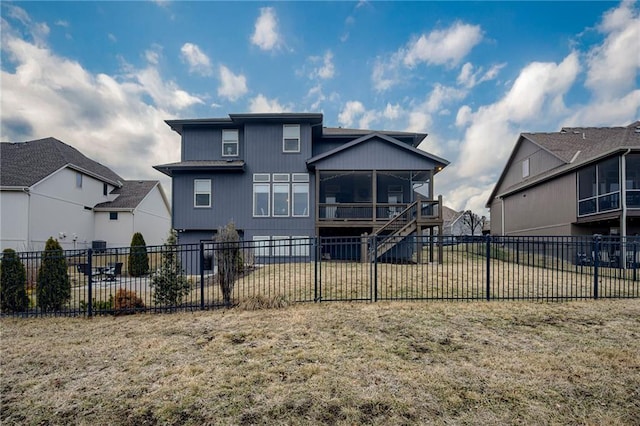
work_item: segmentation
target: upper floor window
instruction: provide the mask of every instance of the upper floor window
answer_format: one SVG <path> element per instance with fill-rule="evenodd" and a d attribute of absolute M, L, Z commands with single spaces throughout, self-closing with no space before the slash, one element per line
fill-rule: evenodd
<path fill-rule="evenodd" d="M 103 183 L 103 194 L 104 196 L 108 195 L 108 187 L 107 183 Z"/>
<path fill-rule="evenodd" d="M 628 208 L 634 208 L 632 209 L 640 208 L 640 154 L 628 154 L 626 157 L 626 203 Z"/>
<path fill-rule="evenodd" d="M 118 212 L 110 212 L 109 215 L 109 219 L 112 220 L 118 220 Z"/>
<path fill-rule="evenodd" d="M 222 130 L 222 156 L 225 157 L 234 156 L 238 156 L 238 150 L 239 152 L 238 143 L 238 130 Z"/>
<path fill-rule="evenodd" d="M 211 180 L 207 179 L 194 179 L 194 207 L 211 207 Z"/>
<path fill-rule="evenodd" d="M 530 161 L 528 157 L 527 159 L 523 160 L 522 165 L 522 177 L 525 178 L 529 177 L 530 173 Z"/>
<path fill-rule="evenodd" d="M 83 179 L 83 175 L 81 173 L 77 172 L 76 173 L 76 188 L 82 188 Z"/>
<path fill-rule="evenodd" d="M 605 211 L 616 210 L 620 208 L 619 159 L 615 157 L 593 165 L 584 168 L 578 172 L 578 215 L 581 216 Z"/>
<path fill-rule="evenodd" d="M 300 125 L 285 124 L 283 127 L 283 152 L 288 153 L 295 153 L 300 152 Z"/>

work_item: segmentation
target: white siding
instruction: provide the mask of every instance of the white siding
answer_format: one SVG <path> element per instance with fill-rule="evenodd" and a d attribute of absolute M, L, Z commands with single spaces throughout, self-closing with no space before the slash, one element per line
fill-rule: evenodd
<path fill-rule="evenodd" d="M 63 249 L 84 248 L 90 247 L 94 236 L 94 218 L 92 208 L 98 203 L 108 201 L 107 196 L 103 195 L 103 183 L 97 179 L 84 175 L 81 189 L 76 186 L 76 171 L 65 168 L 54 173 L 47 178 L 31 188 L 31 200 L 29 217 L 31 242 L 35 249 L 41 249 L 49 237 L 57 238 Z"/>
<path fill-rule="evenodd" d="M 0 250 L 7 248 L 11 248 L 17 251 L 24 251 L 29 249 L 28 244 L 28 209 L 29 197 L 26 193 L 18 191 L 0 191 Z"/>
<path fill-rule="evenodd" d="M 171 213 L 164 201 L 161 195 L 159 187 L 157 185 L 140 204 L 134 213 L 134 224 L 136 232 L 141 232 L 147 245 L 160 245 L 164 243 L 168 235 L 171 228 Z"/>
<path fill-rule="evenodd" d="M 99 211 L 94 213 L 95 223 L 95 240 L 102 240 L 107 242 L 107 247 L 112 248 L 129 247 L 132 237 L 135 232 L 134 227 L 134 216 L 132 212 L 122 211 L 118 211 L 118 220 L 110 220 L 110 212 Z"/>

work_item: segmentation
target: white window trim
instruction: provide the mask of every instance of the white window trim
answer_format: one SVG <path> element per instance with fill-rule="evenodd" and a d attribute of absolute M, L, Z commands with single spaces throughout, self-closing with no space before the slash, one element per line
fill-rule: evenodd
<path fill-rule="evenodd" d="M 298 124 L 284 124 L 283 127 L 283 146 L 282 144 L 283 153 L 300 153 L 301 148 L 300 125 Z M 288 128 L 295 128 L 293 127 L 297 127 L 298 131 L 297 133 L 297 150 L 287 150 L 286 147 L 285 139 L 296 139 L 296 138 L 290 138 L 292 137 L 287 138 L 285 129 Z"/>
<path fill-rule="evenodd" d="M 194 201 L 193 206 L 194 204 L 194 208 L 210 208 L 212 203 L 211 179 L 194 179 L 193 183 Z M 208 205 L 197 205 L 197 195 L 199 195 L 200 194 L 208 194 L 209 198 L 209 200 Z M 205 192 L 203 191 L 197 191 L 196 188 L 196 183 L 199 182 L 207 182 L 209 187 L 209 190 Z"/>
<path fill-rule="evenodd" d="M 273 173 L 272 177 L 272 181 L 276 183 L 288 183 L 290 180 L 290 175 L 287 173 Z"/>
<path fill-rule="evenodd" d="M 270 182 L 270 174 L 268 173 L 254 173 L 253 176 L 253 182 L 260 183 L 266 183 Z"/>
<path fill-rule="evenodd" d="M 291 187 L 289 183 L 273 183 L 271 187 L 271 197 L 275 201 L 271 203 L 272 213 L 271 211 L 273 217 L 280 218 L 290 217 L 291 209 Z M 278 186 L 287 187 L 287 214 L 276 214 L 275 207 L 276 209 L 275 196 L 276 193 L 275 188 Z"/>
<path fill-rule="evenodd" d="M 291 257 L 309 257 L 310 253 L 310 248 L 311 242 L 309 236 L 291 236 Z"/>
<path fill-rule="evenodd" d="M 267 182 L 263 182 L 259 183 L 255 183 L 254 182 L 252 196 L 253 194 L 252 207 L 253 218 L 263 218 L 270 217 L 271 205 L 271 184 Z M 256 215 L 256 186 L 265 186 L 267 189 L 266 193 L 268 197 L 267 209 L 264 215 Z M 264 193 L 266 192 L 261 192 Z"/>
<path fill-rule="evenodd" d="M 223 129 L 222 132 L 222 157 L 238 157 L 239 155 L 239 133 L 237 129 Z M 225 149 L 224 149 L 226 144 L 235 144 L 235 154 L 225 154 Z M 235 141 L 225 140 L 225 133 L 228 133 L 226 132 L 231 132 L 235 133 Z"/>
<path fill-rule="evenodd" d="M 526 178 L 530 176 L 530 160 L 531 159 L 527 158 L 526 159 L 522 161 L 522 178 Z"/>
<path fill-rule="evenodd" d="M 291 183 L 291 213 L 292 217 L 309 217 L 310 192 L 309 183 Z M 307 190 L 306 193 L 307 197 L 307 201 L 305 209 L 304 208 L 305 213 L 301 214 L 295 214 L 295 195 L 296 197 L 295 187 L 301 187 L 305 185 Z"/>
<path fill-rule="evenodd" d="M 310 181 L 309 176 L 309 174 L 305 173 L 293 173 L 292 176 L 292 182 L 297 182 L 301 183 L 308 182 Z"/>

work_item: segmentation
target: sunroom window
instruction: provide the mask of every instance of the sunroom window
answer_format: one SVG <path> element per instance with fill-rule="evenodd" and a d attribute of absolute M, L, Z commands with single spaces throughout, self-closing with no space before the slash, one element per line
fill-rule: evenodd
<path fill-rule="evenodd" d="M 620 209 L 620 190 L 619 167 L 619 158 L 615 157 L 594 165 L 582 169 L 578 174 L 578 215 L 581 216 L 608 211 Z"/>

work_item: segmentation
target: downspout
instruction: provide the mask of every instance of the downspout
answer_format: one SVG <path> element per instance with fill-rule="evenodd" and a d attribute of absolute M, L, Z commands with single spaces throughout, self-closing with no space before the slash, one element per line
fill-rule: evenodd
<path fill-rule="evenodd" d="M 26 249 L 28 251 L 32 250 L 31 243 L 30 227 L 31 217 L 31 197 L 29 188 L 25 188 L 24 187 L 23 192 L 27 194 L 28 198 L 27 224 L 27 233 L 26 240 L 27 238 L 25 250 Z"/>
<path fill-rule="evenodd" d="M 504 236 L 506 235 L 505 228 L 505 218 L 504 214 L 505 210 L 504 205 L 504 198 L 502 197 L 500 197 L 501 203 L 501 235 Z"/>
<path fill-rule="evenodd" d="M 627 149 L 627 150 L 621 157 L 621 215 L 620 232 L 622 245 L 621 250 L 619 263 L 621 263 L 620 267 L 626 270 L 626 246 L 627 228 L 626 224 L 627 220 L 626 187 L 626 156 L 630 153 L 631 149 Z"/>

